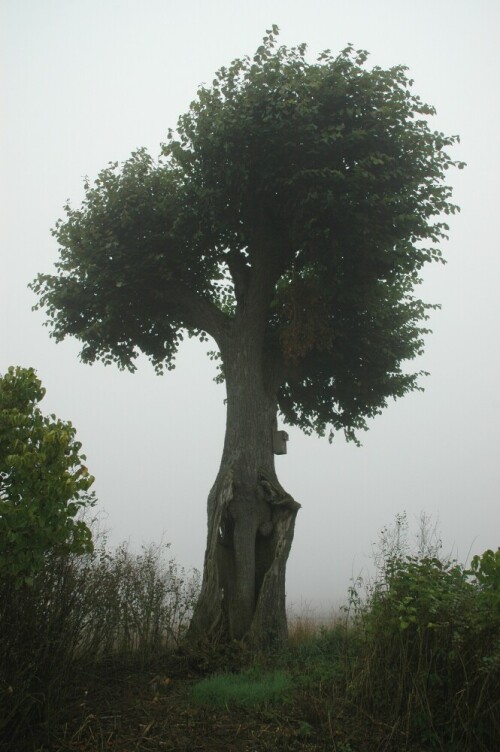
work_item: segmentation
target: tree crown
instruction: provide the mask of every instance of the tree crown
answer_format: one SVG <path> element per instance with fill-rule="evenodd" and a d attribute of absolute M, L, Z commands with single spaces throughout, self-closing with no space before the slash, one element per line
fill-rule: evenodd
<path fill-rule="evenodd" d="M 421 353 L 429 306 L 413 295 L 424 263 L 442 259 L 438 244 L 449 230 L 443 216 L 457 211 L 443 176 L 454 163 L 445 150 L 459 139 L 430 130 L 427 120 L 435 111 L 413 94 L 403 65 L 386 70 L 366 67 L 367 53 L 348 47 L 335 57 L 327 50 L 313 64 L 306 60 L 306 45 L 290 48 L 277 45 L 277 27 L 271 28 L 254 56 L 236 60 L 218 71 L 211 86 L 202 86 L 187 113 L 180 118 L 156 161 L 140 148 L 122 165 L 110 164 L 91 185 L 87 180 L 82 208 L 65 207 L 67 217 L 54 228 L 61 255 L 54 275 L 39 275 L 33 286 L 47 310 L 56 340 L 72 334 L 83 343 L 81 357 L 86 363 L 99 359 L 132 369 L 139 350 L 147 354 L 157 369 L 171 368 L 183 333 L 214 337 L 224 357 L 225 342 L 232 334 L 260 336 L 270 379 L 285 419 L 306 431 L 344 428 L 349 437 L 392 398 L 417 388 L 417 375 L 404 372 L 401 365 Z"/>

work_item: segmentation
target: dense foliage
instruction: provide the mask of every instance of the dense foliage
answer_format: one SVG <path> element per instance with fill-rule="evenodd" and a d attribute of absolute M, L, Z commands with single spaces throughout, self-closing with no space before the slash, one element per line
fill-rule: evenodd
<path fill-rule="evenodd" d="M 92 550 L 91 533 L 86 524 L 77 517 L 79 511 L 94 504 L 94 496 L 89 490 L 94 480 L 84 464 L 85 456 L 80 453 L 81 445 L 75 438 L 75 429 L 71 423 L 61 421 L 53 415 L 45 416 L 38 406 L 45 392 L 34 370 L 10 367 L 0 379 L 0 570 L 2 577 L 9 576 L 16 585 L 31 584 L 34 575 L 44 567 L 45 557 L 50 553 L 83 553 Z"/>
<path fill-rule="evenodd" d="M 308 432 L 343 429 L 349 437 L 385 406 L 388 397 L 399 397 L 417 387 L 417 374 L 408 373 L 402 366 L 421 352 L 428 306 L 413 295 L 423 264 L 442 258 L 436 244 L 447 234 L 443 216 L 456 211 L 443 177 L 453 162 L 445 150 L 458 139 L 430 129 L 427 121 L 435 111 L 414 95 L 403 65 L 386 70 L 366 67 L 367 53 L 348 47 L 336 57 L 326 50 L 313 64 L 307 60 L 305 44 L 292 49 L 276 44 L 277 27 L 272 28 L 253 57 L 245 57 L 218 71 L 211 86 L 203 86 L 188 112 L 179 119 L 176 132 L 171 132 L 157 162 L 140 148 L 123 165 L 109 164 L 93 184 L 87 180 L 82 208 L 66 207 L 66 217 L 53 230 L 61 251 L 56 274 L 41 274 L 33 286 L 49 314 L 53 335 L 59 340 L 71 334 L 82 342 L 81 358 L 88 363 L 98 358 L 132 369 L 139 350 L 147 354 L 159 371 L 171 366 L 184 332 L 211 336 L 219 343 L 228 332 L 238 336 L 247 315 L 265 332 L 261 346 L 284 419 Z"/>

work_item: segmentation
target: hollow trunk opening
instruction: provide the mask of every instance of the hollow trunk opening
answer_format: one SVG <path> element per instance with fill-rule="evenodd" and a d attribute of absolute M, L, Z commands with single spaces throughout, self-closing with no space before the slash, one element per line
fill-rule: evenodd
<path fill-rule="evenodd" d="M 295 518 L 300 505 L 281 487 L 275 472 L 273 442 L 277 411 L 275 395 L 265 387 L 262 368 L 258 359 L 249 356 L 240 345 L 235 355 L 224 359 L 227 394 L 227 416 L 225 440 L 220 469 L 208 499 L 208 530 L 202 588 L 190 628 L 190 636 L 195 639 L 206 638 L 217 640 L 240 639 L 247 637 L 257 644 L 262 645 L 284 641 L 287 634 L 285 597 L 285 583 L 286 565 L 293 538 Z"/>

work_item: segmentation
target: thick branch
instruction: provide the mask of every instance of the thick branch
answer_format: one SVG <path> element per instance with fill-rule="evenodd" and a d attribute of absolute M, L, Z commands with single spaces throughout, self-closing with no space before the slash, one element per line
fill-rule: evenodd
<path fill-rule="evenodd" d="M 189 328 L 204 331 L 212 337 L 220 345 L 221 341 L 227 334 L 231 319 L 219 309 L 213 301 L 194 292 L 189 287 L 177 282 L 169 282 L 164 289 L 168 301 L 166 307 L 172 315 L 178 316 L 180 321 Z"/>

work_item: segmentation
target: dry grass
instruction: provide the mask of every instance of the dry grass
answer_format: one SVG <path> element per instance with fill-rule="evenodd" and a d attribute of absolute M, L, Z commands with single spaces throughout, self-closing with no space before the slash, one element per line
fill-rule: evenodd
<path fill-rule="evenodd" d="M 325 631 L 331 631 L 336 628 L 345 621 L 345 616 L 334 612 L 328 615 L 315 613 L 313 609 L 307 608 L 301 613 L 291 611 L 288 616 L 288 643 L 291 648 L 294 648 L 312 641 Z"/>

